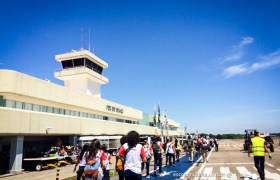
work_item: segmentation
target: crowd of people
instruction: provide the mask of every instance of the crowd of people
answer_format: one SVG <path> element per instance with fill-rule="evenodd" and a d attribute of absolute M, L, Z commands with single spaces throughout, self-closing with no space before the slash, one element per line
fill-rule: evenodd
<path fill-rule="evenodd" d="M 164 145 L 160 135 L 158 135 L 150 141 L 145 140 L 143 146 L 140 142 L 140 136 L 138 132 L 134 131 L 130 131 L 127 135 L 122 137 L 120 141 L 121 146 L 117 150 L 115 168 L 119 176 L 119 180 L 142 180 L 142 172 L 146 173 L 145 177 L 150 179 L 150 165 L 152 157 L 154 157 L 153 176 L 162 176 L 163 174 L 162 170 L 163 158 L 164 155 L 166 160 L 165 164 L 166 166 L 175 167 L 176 163 L 180 161 L 180 153 L 183 149 L 188 155 L 189 161 L 190 163 L 194 161 L 194 157 L 201 153 L 203 158 L 203 162 L 208 162 L 207 153 L 211 148 L 215 147 L 215 150 L 218 151 L 218 139 L 208 139 L 205 137 L 197 138 L 193 138 L 189 135 L 186 142 L 182 145 L 177 141 L 179 140 L 167 139 Z M 84 145 L 79 156 L 73 171 L 77 173 L 77 180 L 88 180 L 86 179 L 95 180 L 109 180 L 110 165 L 112 164 L 112 158 L 105 145 L 101 145 L 98 139 L 93 139 L 91 143 Z M 78 170 L 76 170 L 78 165 Z"/>

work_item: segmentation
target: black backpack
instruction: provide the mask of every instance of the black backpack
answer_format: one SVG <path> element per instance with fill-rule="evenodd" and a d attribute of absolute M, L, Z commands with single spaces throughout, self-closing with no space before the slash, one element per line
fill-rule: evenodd
<path fill-rule="evenodd" d="M 271 143 L 269 146 L 270 151 L 273 152 L 274 152 L 274 147 Z"/>
<path fill-rule="evenodd" d="M 154 142 L 152 146 L 153 151 L 154 155 L 155 153 L 159 153 L 160 151 L 160 147 L 157 142 Z"/>

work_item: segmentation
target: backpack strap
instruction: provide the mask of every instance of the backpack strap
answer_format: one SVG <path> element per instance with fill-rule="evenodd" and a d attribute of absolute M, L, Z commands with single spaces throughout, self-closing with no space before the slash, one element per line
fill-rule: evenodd
<path fill-rule="evenodd" d="M 128 153 L 132 148 L 133 147 L 128 147 L 125 152 L 125 157 Z"/>

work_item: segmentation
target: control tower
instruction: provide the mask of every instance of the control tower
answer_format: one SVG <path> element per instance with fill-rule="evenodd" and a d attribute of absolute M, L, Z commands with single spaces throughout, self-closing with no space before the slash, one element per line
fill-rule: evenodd
<path fill-rule="evenodd" d="M 69 53 L 61 54 L 55 56 L 56 61 L 61 62 L 63 69 L 59 72 L 55 72 L 54 76 L 59 79 L 64 81 L 65 87 L 78 91 L 100 98 L 101 98 L 101 84 L 108 84 L 108 79 L 102 75 L 103 69 L 108 67 L 107 63 L 98 57 L 87 50 L 82 49 L 78 51 L 73 50 Z"/>

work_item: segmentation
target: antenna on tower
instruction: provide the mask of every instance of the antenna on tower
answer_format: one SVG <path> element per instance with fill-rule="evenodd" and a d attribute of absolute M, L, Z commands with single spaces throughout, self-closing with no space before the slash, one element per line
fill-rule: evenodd
<path fill-rule="evenodd" d="M 83 26 L 81 29 L 81 51 L 83 48 Z"/>
<path fill-rule="evenodd" d="M 89 38 L 88 49 L 90 52 L 90 25 L 89 28 Z"/>

